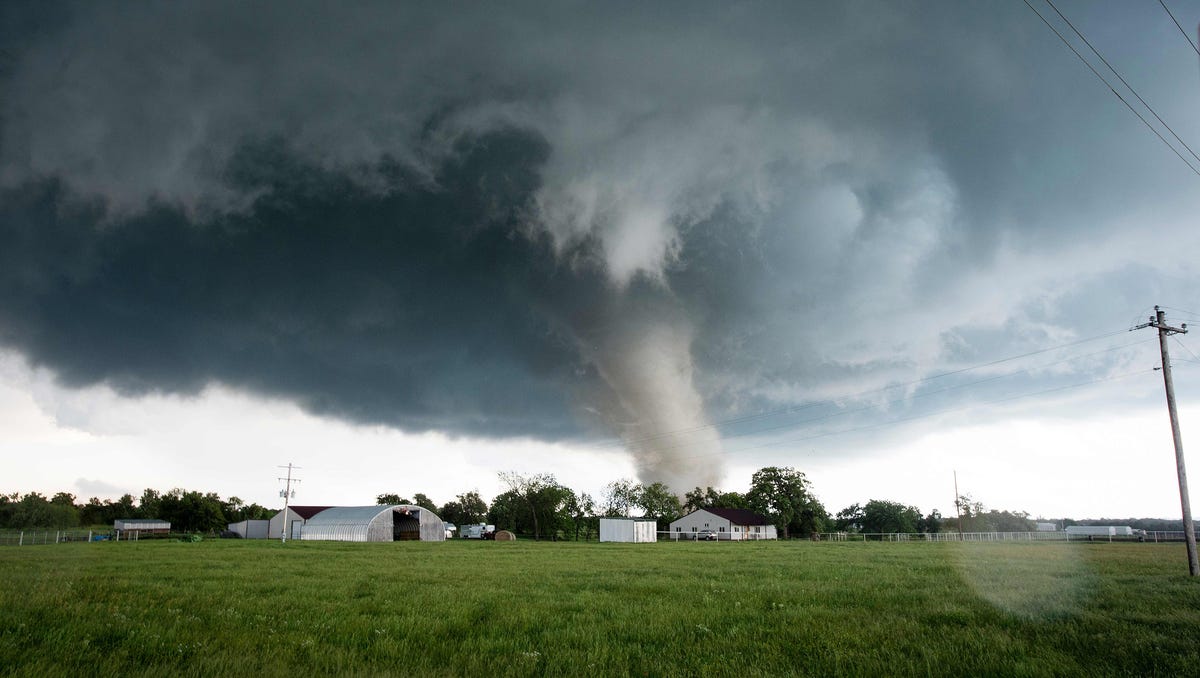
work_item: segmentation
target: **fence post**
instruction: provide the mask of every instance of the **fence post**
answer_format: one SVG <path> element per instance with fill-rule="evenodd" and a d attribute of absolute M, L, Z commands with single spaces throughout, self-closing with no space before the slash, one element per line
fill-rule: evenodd
<path fill-rule="evenodd" d="M 23 545 L 23 531 L 21 531 L 19 537 L 19 541 L 18 545 L 21 546 Z"/>

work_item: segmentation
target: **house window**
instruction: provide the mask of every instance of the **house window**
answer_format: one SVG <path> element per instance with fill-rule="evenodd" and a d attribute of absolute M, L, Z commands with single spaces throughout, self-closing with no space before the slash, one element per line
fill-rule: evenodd
<path fill-rule="evenodd" d="M 692 526 L 691 530 L 692 532 L 696 532 L 697 531 L 697 527 L 696 526 Z"/>
<path fill-rule="evenodd" d="M 709 527 L 709 523 L 704 523 L 704 527 L 707 528 Z"/>
<path fill-rule="evenodd" d="M 760 526 L 754 526 L 754 532 L 758 533 L 759 531 L 760 533 L 761 528 Z"/>
<path fill-rule="evenodd" d="M 676 532 L 681 532 L 682 529 L 681 526 L 677 526 L 675 529 Z"/>
<path fill-rule="evenodd" d="M 739 526 L 734 526 L 734 532 L 741 532 L 741 527 Z"/>
<path fill-rule="evenodd" d="M 719 532 L 725 532 L 725 528 L 724 526 L 720 526 L 718 529 Z"/>

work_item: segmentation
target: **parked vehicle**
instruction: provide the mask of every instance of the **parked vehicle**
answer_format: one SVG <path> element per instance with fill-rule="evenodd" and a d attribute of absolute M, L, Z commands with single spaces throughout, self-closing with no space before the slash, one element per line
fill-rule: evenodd
<path fill-rule="evenodd" d="M 697 540 L 714 541 L 718 539 L 717 534 L 711 530 L 701 530 L 701 531 L 697 533 Z"/>
<path fill-rule="evenodd" d="M 482 524 L 468 525 L 462 526 L 460 532 L 463 538 L 472 539 L 493 539 L 496 530 L 495 525 L 490 525 Z"/>

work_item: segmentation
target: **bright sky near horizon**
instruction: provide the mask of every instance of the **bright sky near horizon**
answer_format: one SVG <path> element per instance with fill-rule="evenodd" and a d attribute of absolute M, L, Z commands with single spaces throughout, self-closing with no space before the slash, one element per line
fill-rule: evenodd
<path fill-rule="evenodd" d="M 9 4 L 0 9 L 0 493 L 73 491 L 80 499 L 183 487 L 276 506 L 281 463 L 300 465 L 299 504 L 368 504 L 380 493 L 427 494 L 440 504 L 469 489 L 493 497 L 501 471 L 546 472 L 593 496 L 619 477 L 744 491 L 755 469 L 774 464 L 804 470 L 829 512 L 877 497 L 952 514 L 954 486 L 986 505 L 1046 517 L 1179 517 L 1179 496 L 1154 330 L 1129 331 L 1162 304 L 1171 323 L 1200 323 L 1200 54 L 1158 2 L 1031 3 L 1147 121 L 1139 120 L 1024 3 L 616 4 L 337 7 L 324 4 Z M 1170 340 L 1185 447 L 1200 434 L 1200 337 L 1191 332 Z M 1165 3 L 1185 29 L 1200 24 L 1200 1 Z"/>

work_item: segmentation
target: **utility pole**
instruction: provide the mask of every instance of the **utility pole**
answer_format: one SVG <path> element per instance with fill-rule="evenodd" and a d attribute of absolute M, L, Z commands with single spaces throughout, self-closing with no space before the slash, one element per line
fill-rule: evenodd
<path fill-rule="evenodd" d="M 280 492 L 280 496 L 284 498 L 285 500 L 282 516 L 281 537 L 281 543 L 286 543 L 287 539 L 287 534 L 290 527 L 288 519 L 288 510 L 289 498 L 294 498 L 296 492 L 291 488 L 292 483 L 299 483 L 300 479 L 292 477 L 292 471 L 301 468 L 290 463 L 286 466 L 278 466 L 287 469 L 287 476 L 277 478 L 285 482 L 285 489 Z"/>
<path fill-rule="evenodd" d="M 1133 328 L 1135 330 L 1150 327 L 1156 328 L 1159 333 L 1163 377 L 1175 451 L 1183 521 L 1190 576 L 1200 576 L 1200 562 L 1197 557 L 1195 530 L 1191 514 L 1190 503 L 1181 434 L 1176 406 L 1167 339 L 1170 335 L 1187 333 L 1186 323 L 1177 328 L 1166 324 L 1165 312 L 1155 305 L 1155 316 L 1150 317 L 1148 322 Z"/>
<path fill-rule="evenodd" d="M 959 538 L 960 542 L 964 539 L 962 526 L 961 511 L 961 502 L 957 482 L 956 468 L 954 471 L 955 501 L 958 525 Z"/>

